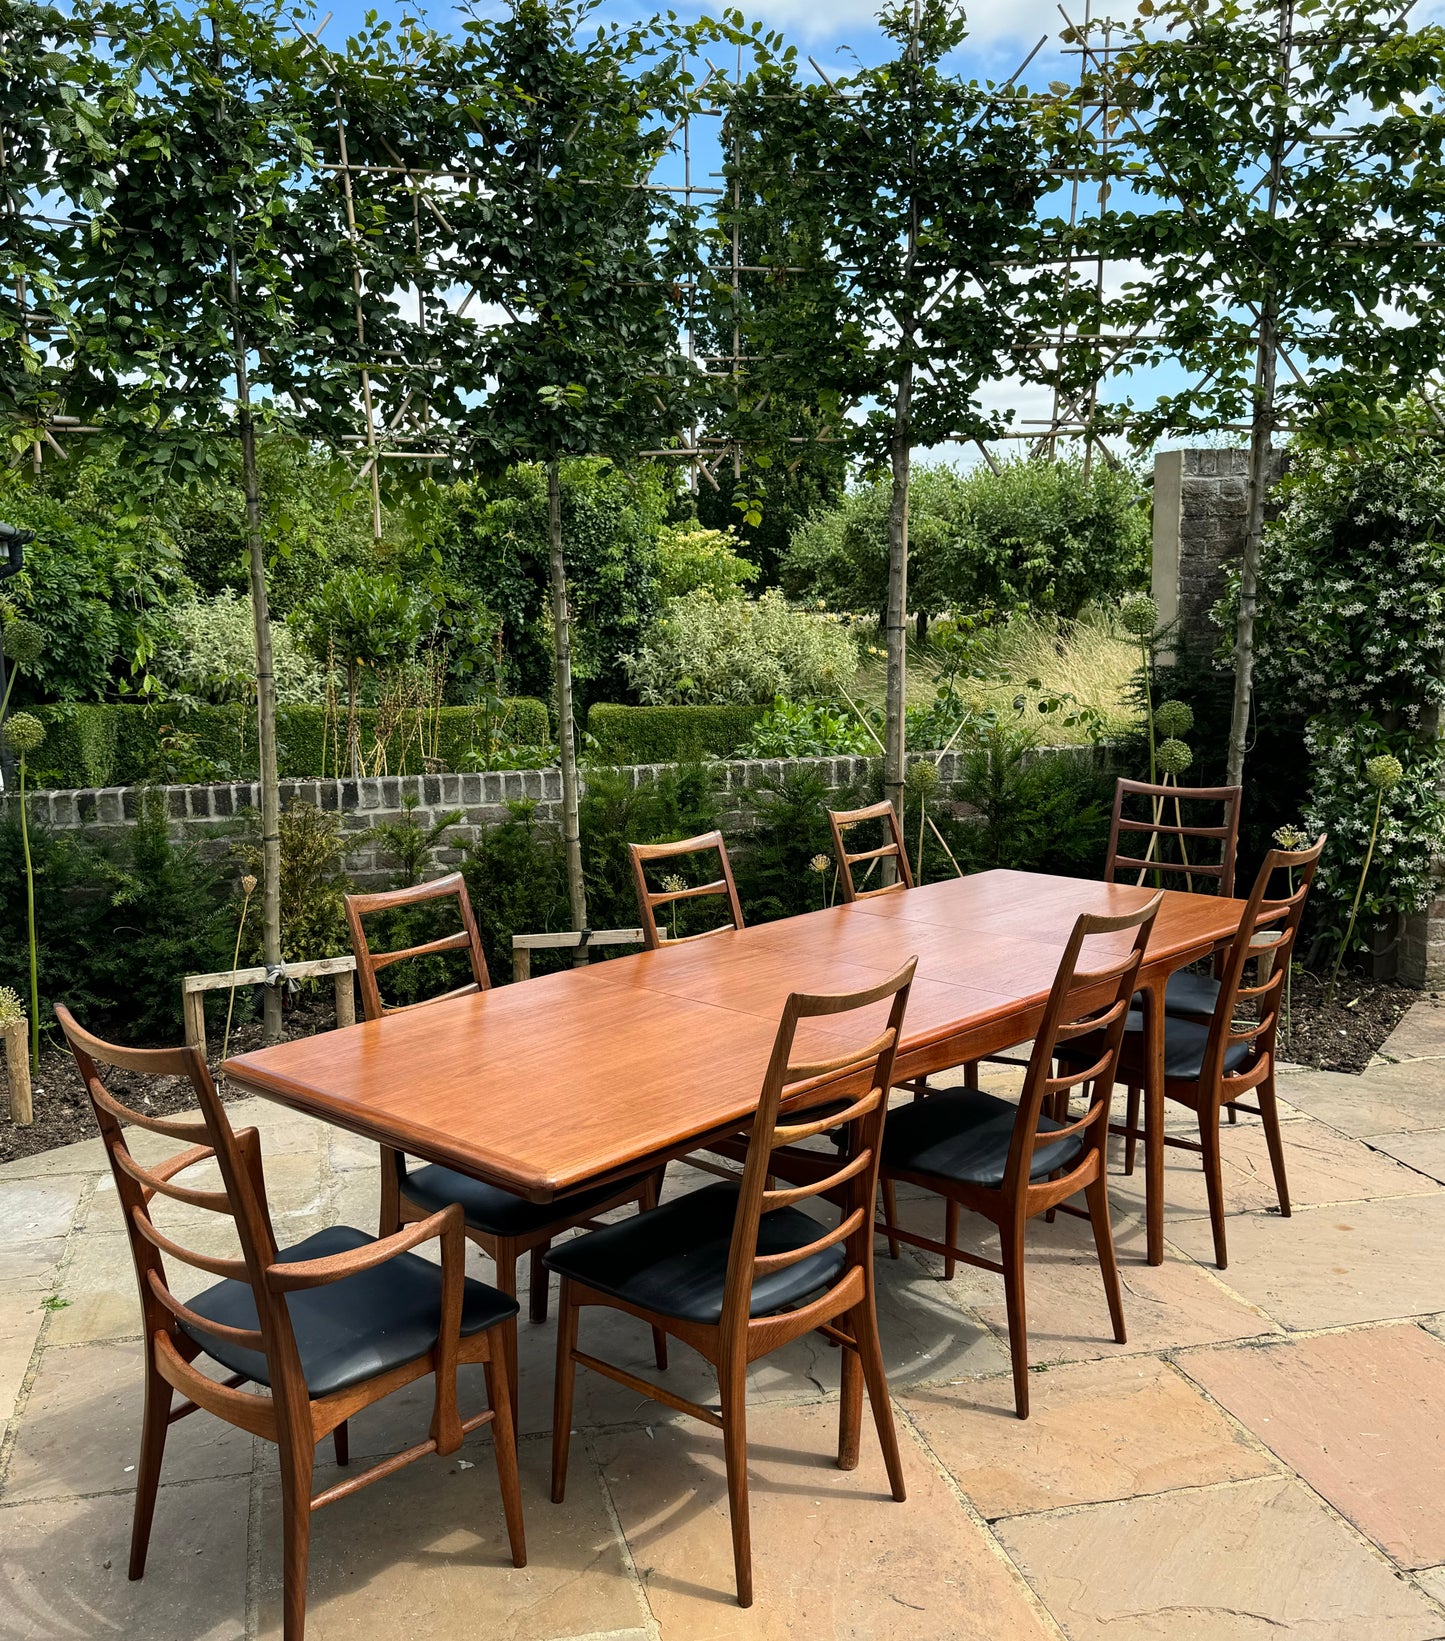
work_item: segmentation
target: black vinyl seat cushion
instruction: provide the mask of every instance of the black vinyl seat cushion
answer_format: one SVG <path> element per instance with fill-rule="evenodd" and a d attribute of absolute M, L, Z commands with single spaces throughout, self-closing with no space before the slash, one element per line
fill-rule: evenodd
<path fill-rule="evenodd" d="M 369 1270 L 320 1287 L 295 1291 L 285 1297 L 308 1390 L 313 1398 L 332 1394 L 407 1363 L 432 1350 L 437 1343 L 442 1287 L 441 1267 L 409 1251 Z M 253 1292 L 248 1282 L 225 1280 L 188 1302 L 191 1309 L 210 1320 L 243 1330 L 259 1327 Z M 518 1302 L 488 1285 L 469 1278 L 464 1280 L 461 1335 L 470 1338 L 518 1314 Z M 183 1322 L 181 1327 L 211 1358 L 260 1385 L 271 1384 L 266 1356 Z M 336 1225 L 277 1253 L 279 1262 L 300 1262 L 332 1256 L 371 1245 L 377 1239 L 359 1229 Z"/>
<path fill-rule="evenodd" d="M 553 1225 L 564 1226 L 579 1216 L 584 1216 L 619 1196 L 641 1188 L 645 1175 L 573 1193 L 548 1203 L 536 1203 L 441 1165 L 427 1164 L 402 1174 L 401 1192 L 410 1201 L 432 1213 L 454 1202 L 461 1204 L 467 1225 L 492 1235 L 510 1237 L 527 1235 Z"/>
<path fill-rule="evenodd" d="M 1019 1109 L 1016 1104 L 981 1090 L 950 1090 L 890 1113 L 886 1124 L 882 1156 L 885 1169 L 912 1174 L 926 1174 L 968 1185 L 997 1189 L 1003 1184 L 1009 1150 Z M 1072 1168 L 1084 1151 L 1084 1142 L 1077 1134 L 1059 1142 L 1036 1145 L 1029 1174 L 1032 1181 L 1041 1181 L 1057 1170 Z M 1038 1128 L 1045 1131 L 1067 1126 L 1041 1115 Z"/>
<path fill-rule="evenodd" d="M 552 1270 L 650 1312 L 691 1322 L 714 1324 L 720 1320 L 739 1192 L 733 1184 L 718 1182 L 628 1219 L 567 1241 L 549 1251 L 545 1261 Z M 845 1268 L 846 1250 L 837 1243 L 778 1270 L 757 1277 L 752 1288 L 750 1316 L 763 1317 L 791 1309 L 836 1282 Z M 797 1208 L 786 1207 L 763 1214 L 759 1224 L 757 1254 L 774 1254 L 803 1248 L 827 1233 L 827 1226 Z"/>
<path fill-rule="evenodd" d="M 1200 1077 L 1210 1029 L 1204 1022 L 1166 1014 L 1164 1066 L 1166 1078 L 1184 1081 L 1196 1081 Z M 1085 1065 L 1103 1051 L 1098 1038 L 1087 1036 L 1059 1045 L 1058 1055 L 1061 1060 L 1077 1065 Z M 1252 1043 L 1240 1042 L 1226 1049 L 1224 1067 L 1226 1074 L 1234 1074 L 1248 1062 L 1252 1054 Z M 1126 1022 L 1125 1050 L 1130 1049 L 1129 1036 L 1138 1040 L 1138 1051 L 1142 1052 L 1143 1015 L 1139 1009 L 1131 1009 Z"/>
<path fill-rule="evenodd" d="M 1216 1008 L 1221 988 L 1220 982 L 1211 975 L 1179 969 L 1168 977 L 1165 995 L 1165 1015 L 1211 1016 Z"/>

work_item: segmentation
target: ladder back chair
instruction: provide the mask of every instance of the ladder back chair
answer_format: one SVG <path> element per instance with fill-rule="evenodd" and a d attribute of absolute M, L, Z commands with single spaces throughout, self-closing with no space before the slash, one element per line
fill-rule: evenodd
<path fill-rule="evenodd" d="M 1134 913 L 1110 917 L 1080 915 L 1064 950 L 1034 1044 L 1018 1104 L 975 1088 L 949 1089 L 891 1114 L 885 1134 L 882 1165 L 884 1217 L 880 1229 L 896 1259 L 901 1241 L 944 1257 L 944 1279 L 952 1279 L 956 1260 L 1003 1274 L 1017 1416 L 1029 1416 L 1029 1387 L 1024 1271 L 1025 1232 L 1029 1219 L 1061 1209 L 1091 1222 L 1115 1339 L 1126 1341 L 1122 1299 L 1113 1247 L 1105 1167 L 1111 1092 L 1136 978 L 1162 893 Z M 945 1198 L 945 1235 L 941 1242 L 899 1227 L 892 1186 L 900 1180 Z M 960 1210 L 979 1213 L 998 1228 L 1002 1260 L 996 1261 L 959 1247 Z M 1061 1045 L 1085 1038 L 1089 1046 L 1081 1063 L 1053 1065 Z M 1070 1090 L 1083 1086 L 1088 1107 L 1076 1121 L 1066 1110 Z M 1104 953 L 1085 958 L 1086 943 L 1111 936 Z M 1088 1212 L 1068 1205 L 1066 1200 L 1083 1190 Z M 1126 952 L 1119 954 L 1120 937 L 1133 932 Z"/>
<path fill-rule="evenodd" d="M 913 888 L 913 877 L 896 812 L 891 802 L 884 801 L 851 811 L 827 811 L 839 876 L 839 882 L 844 904 Z M 875 820 L 884 821 L 887 841 L 877 848 L 849 852 L 843 833 L 851 828 Z M 891 883 L 884 883 L 870 889 L 859 888 L 852 867 L 864 862 L 873 863 L 890 859 L 894 861 L 897 875 Z"/>
<path fill-rule="evenodd" d="M 906 1497 L 876 1321 L 873 1276 L 873 1206 L 890 1082 L 916 959 L 912 960 L 878 987 L 847 995 L 792 994 L 785 1005 L 759 1099 L 742 1174 L 677 1198 L 644 1215 L 559 1245 L 547 1258 L 562 1276 L 553 1429 L 553 1500 L 561 1502 L 566 1483 L 575 1368 L 579 1364 L 721 1430 L 726 1466 L 738 1604 L 749 1607 L 753 1597 L 747 1473 L 746 1374 L 750 1363 L 815 1330 L 844 1348 L 837 1465 L 855 1469 L 859 1458 L 863 1390 L 866 1386 L 894 1500 Z M 578 1349 L 579 1313 L 586 1306 L 611 1307 L 661 1327 L 698 1351 L 717 1371 L 721 1411 L 700 1405 Z M 882 1033 L 834 1058 L 794 1060 L 798 1022 L 834 1018 L 885 1004 L 889 1009 Z M 841 1155 L 811 1152 L 812 1178 L 780 1189 L 773 1185 L 775 1154 L 840 1126 L 848 1131 Z M 831 1228 L 799 1205 L 830 1203 L 839 1217 Z"/>
<path fill-rule="evenodd" d="M 1220 1126 L 1221 1110 L 1259 1116 L 1264 1129 L 1281 1216 L 1291 1213 L 1275 1085 L 1275 1052 L 1280 1006 L 1305 905 L 1327 838 L 1323 835 L 1303 851 L 1270 850 L 1261 864 L 1236 936 L 1225 952 L 1207 1019 L 1165 1013 L 1165 1097 L 1196 1111 L 1199 1129 L 1198 1141 L 1165 1133 L 1164 1145 L 1202 1155 L 1217 1267 L 1227 1269 Z M 1135 1143 L 1144 1135 L 1138 1120 L 1145 1067 L 1142 1015 L 1131 1013 L 1117 1076 L 1128 1088 L 1126 1123 L 1113 1128 L 1126 1139 L 1124 1172 L 1133 1172 Z M 1239 1097 L 1257 1089 L 1256 1105 L 1241 1105 Z M 1252 1011 L 1253 1019 L 1235 1021 L 1242 1002 Z M 1249 962 L 1257 964 L 1253 984 L 1244 983 Z M 1269 893 L 1276 882 L 1283 884 L 1284 894 Z"/>
<path fill-rule="evenodd" d="M 641 1209 L 654 1205 L 661 1187 L 661 1171 L 575 1192 L 547 1204 L 538 1204 L 438 1163 L 409 1167 L 404 1153 L 382 1145 L 380 1231 L 385 1236 L 454 1202 L 462 1206 L 466 1236 L 494 1260 L 496 1285 L 506 1294 L 516 1296 L 518 1260 L 531 1252 L 529 1318 L 534 1323 L 546 1320 L 549 1282 L 543 1256 L 553 1237 L 568 1229 L 593 1223 L 597 1215 L 635 1201 Z M 355 956 L 365 1018 L 374 1021 L 402 1009 L 423 1008 L 490 989 L 491 981 L 463 875 L 454 873 L 416 886 L 346 897 L 346 915 Z M 434 997 L 401 1006 L 384 1003 L 378 986 L 378 973 L 398 961 L 452 951 L 466 952 L 473 980 Z M 454 899 L 461 928 L 455 933 L 389 952 L 373 952 L 364 923 L 365 917 Z M 515 1384 L 517 1368 L 515 1320 L 506 1329 L 509 1366 Z"/>
<path fill-rule="evenodd" d="M 525 1566 L 525 1545 L 511 1406 L 513 1387 L 497 1334 L 516 1313 L 516 1300 L 465 1276 L 461 1210 L 453 1205 L 380 1240 L 348 1226 L 333 1226 L 287 1248 L 278 1248 L 269 1212 L 257 1130 L 233 1131 L 200 1052 L 193 1047 L 142 1051 L 114 1046 L 85 1032 L 62 1005 L 56 1011 L 92 1103 L 115 1182 L 138 1281 L 145 1336 L 145 1398 L 129 1566 L 132 1581 L 144 1574 L 167 1432 L 176 1421 L 203 1410 L 277 1446 L 281 1479 L 284 1641 L 303 1641 L 311 1514 L 428 1454 L 452 1455 L 468 1433 L 490 1423 L 513 1565 Z M 338 1466 L 348 1465 L 348 1418 L 428 1374 L 435 1379 L 428 1438 L 312 1495 L 315 1447 L 331 1434 Z M 200 1108 L 199 1116 L 154 1118 L 122 1104 L 104 1085 L 102 1065 L 145 1077 L 188 1079 Z M 233 1225 L 238 1254 L 226 1258 L 188 1248 L 156 1223 L 157 1198 L 208 1211 Z M 132 1154 L 123 1123 L 165 1136 L 187 1147 L 163 1162 L 144 1165 Z M 456 1397 L 458 1365 L 483 1364 L 489 1407 L 463 1418 Z M 170 1259 L 220 1279 L 186 1302 L 178 1297 L 166 1272 Z M 188 1169 L 214 1163 L 221 1185 L 181 1182 Z M 433 1239 L 440 1242 L 440 1268 L 412 1251 Z M 203 1356 L 229 1374 L 219 1380 L 200 1371 Z M 270 1395 L 246 1393 L 248 1383 Z"/>
<path fill-rule="evenodd" d="M 733 875 L 729 856 L 722 832 L 714 831 L 669 843 L 628 845 L 634 876 L 646 948 L 654 951 L 661 946 L 708 938 L 716 934 L 744 927 L 744 918 Z M 722 898 L 730 921 L 690 935 L 673 936 L 658 926 L 657 908 L 710 897 Z M 647 880 L 647 867 L 656 863 L 711 851 L 718 855 L 719 877 L 702 885 L 652 889 Z"/>
<path fill-rule="evenodd" d="M 1216 885 L 1218 895 L 1233 896 L 1242 789 L 1238 786 L 1188 787 L 1120 779 L 1116 783 L 1104 877 L 1106 883 L 1133 882 L 1143 886 L 1153 873 L 1170 874 L 1155 881 L 1163 886 L 1195 892 L 1194 879 L 1203 879 Z M 1221 806 L 1219 823 L 1184 819 L 1183 804 Z M 1149 808 L 1145 819 L 1127 811 L 1131 800 L 1144 802 Z M 1137 842 L 1143 854 L 1123 852 Z"/>

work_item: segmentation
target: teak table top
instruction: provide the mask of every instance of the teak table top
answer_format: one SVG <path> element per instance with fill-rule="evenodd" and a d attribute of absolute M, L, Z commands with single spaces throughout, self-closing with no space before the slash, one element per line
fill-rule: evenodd
<path fill-rule="evenodd" d="M 534 979 L 233 1057 L 224 1070 L 237 1086 L 429 1161 L 449 1165 L 537 1201 L 693 1148 L 700 1139 L 735 1132 L 754 1109 L 787 993 L 856 990 L 885 978 L 916 953 L 919 961 L 896 1072 L 899 1080 L 941 1070 L 1032 1037 L 1070 929 L 1079 912 L 1121 913 L 1147 902 L 1150 889 L 1021 872 L 991 871 Z M 1236 932 L 1244 901 L 1166 891 L 1140 981 L 1193 961 Z M 836 1054 L 844 1041 L 809 1022 L 797 1046 Z"/>

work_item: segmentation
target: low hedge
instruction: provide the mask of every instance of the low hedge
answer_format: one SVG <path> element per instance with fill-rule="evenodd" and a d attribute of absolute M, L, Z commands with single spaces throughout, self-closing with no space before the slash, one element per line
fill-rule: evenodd
<path fill-rule="evenodd" d="M 253 710 L 239 703 L 182 709 L 173 704 L 61 704 L 36 709 L 48 729 L 45 743 L 30 762 L 36 785 L 59 789 L 138 784 L 145 781 L 192 782 L 256 779 L 258 773 L 256 728 Z M 297 779 L 335 773 L 336 747 L 344 760 L 345 717 L 328 719 L 324 706 L 280 706 L 277 713 L 278 762 L 281 779 Z M 449 770 L 464 766 L 468 754 L 489 743 L 487 712 L 484 706 L 441 707 L 437 755 Z M 506 699 L 492 739 L 510 745 L 545 745 L 552 739 L 547 705 L 533 697 Z M 421 747 L 414 713 L 393 735 L 388 774 L 421 773 Z M 374 744 L 376 709 L 358 711 L 360 740 L 364 755 Z"/>
<path fill-rule="evenodd" d="M 596 754 L 619 765 L 667 763 L 699 755 L 732 756 L 750 737 L 755 724 L 769 708 L 758 705 L 632 706 L 600 702 L 591 707 L 586 726 Z"/>

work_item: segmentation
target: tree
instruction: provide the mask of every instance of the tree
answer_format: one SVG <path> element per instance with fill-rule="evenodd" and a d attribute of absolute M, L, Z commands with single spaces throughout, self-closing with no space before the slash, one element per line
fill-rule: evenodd
<path fill-rule="evenodd" d="M 562 463 L 573 456 L 602 456 L 625 462 L 670 440 L 689 419 L 699 383 L 679 349 L 676 297 L 665 251 L 675 212 L 666 195 L 647 187 L 669 139 L 666 124 L 688 84 L 681 59 L 661 25 L 624 29 L 611 24 L 582 37 L 595 4 L 517 0 L 505 18 L 468 22 L 468 43 L 458 70 L 488 95 L 467 102 L 466 148 L 460 159 L 475 185 L 447 199 L 447 216 L 456 233 L 455 257 L 438 264 L 438 279 L 469 284 L 489 316 L 474 324 L 455 312 L 437 316 L 447 331 L 459 426 L 470 460 L 484 472 L 531 460 L 543 464 L 547 482 L 547 530 L 565 846 L 571 911 L 577 928 L 587 927 L 579 822 L 572 668 L 572 629 L 563 527 Z"/>
<path fill-rule="evenodd" d="M 1259 559 L 1274 434 L 1285 426 L 1326 444 L 1353 445 L 1391 426 L 1401 393 L 1427 383 L 1442 358 L 1439 314 L 1445 303 L 1445 165 L 1445 124 L 1435 100 L 1445 75 L 1445 29 L 1436 23 L 1411 30 L 1361 0 L 1153 0 L 1109 61 L 1082 31 L 1092 69 L 1082 96 L 1103 103 L 1110 150 L 1100 168 L 1127 184 L 1116 205 L 1072 235 L 1072 249 L 1137 260 L 1143 270 L 1081 328 L 1118 334 L 1111 369 L 1177 361 L 1194 379 L 1131 417 L 1136 438 L 1247 421 L 1250 445 L 1248 506 L 1233 648 L 1234 688 L 1227 781 L 1240 780 L 1250 722 Z M 1445 431 L 1445 415 L 1435 411 L 1432 435 Z"/>
<path fill-rule="evenodd" d="M 774 264 L 768 301 L 743 302 L 737 321 L 749 362 L 744 393 L 755 406 L 774 394 L 816 406 L 817 434 L 891 481 L 886 629 L 888 654 L 886 796 L 902 806 L 910 474 L 913 447 L 989 435 L 995 423 L 978 402 L 981 382 L 1013 369 L 1012 286 L 1007 262 L 1047 182 L 1027 101 L 951 75 L 943 61 L 966 37 L 962 14 L 945 0 L 919 0 L 884 9 L 880 26 L 899 48 L 894 60 L 836 82 L 804 83 L 790 54 L 760 62 L 730 109 L 736 140 L 726 166 L 740 218 L 757 221 L 764 258 L 771 240 L 789 260 Z"/>
<path fill-rule="evenodd" d="M 75 9 L 77 46 L 67 71 L 70 120 L 53 123 L 50 185 L 69 209 L 69 227 L 50 245 L 65 327 L 43 369 L 48 400 L 87 426 L 99 426 L 120 451 L 142 512 L 164 487 L 201 485 L 228 472 L 227 445 L 239 443 L 249 584 L 254 618 L 262 807 L 263 953 L 268 965 L 281 959 L 279 816 L 272 654 L 257 455 L 258 426 L 277 420 L 281 404 L 303 433 L 339 437 L 356 424 L 356 370 L 364 349 L 399 346 L 397 313 L 386 277 L 355 281 L 342 248 L 349 238 L 317 148 L 318 122 L 332 102 L 320 99 L 311 41 L 287 28 L 291 15 L 281 0 L 209 0 L 185 8 L 166 0 L 101 0 Z M 267 988 L 266 1031 L 280 1034 L 280 994 Z"/>

